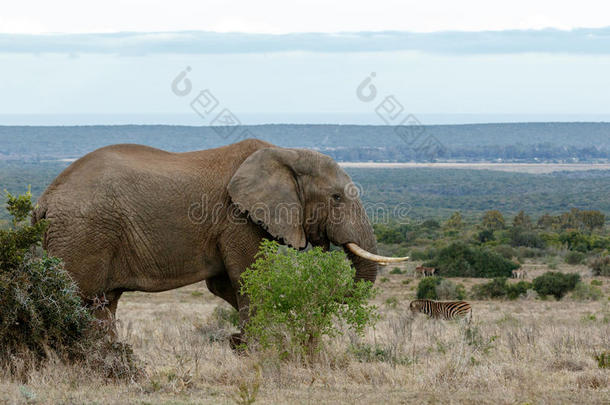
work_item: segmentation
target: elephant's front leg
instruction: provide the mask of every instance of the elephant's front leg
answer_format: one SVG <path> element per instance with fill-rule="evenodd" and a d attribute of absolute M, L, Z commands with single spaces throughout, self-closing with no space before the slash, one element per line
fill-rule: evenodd
<path fill-rule="evenodd" d="M 223 299 L 233 306 L 237 310 L 239 310 L 237 299 L 237 291 L 233 286 L 229 277 L 228 274 L 223 272 L 223 273 L 213 277 L 206 280 L 206 284 L 209 290 L 215 295 Z"/>
<path fill-rule="evenodd" d="M 239 313 L 240 325 L 241 334 L 234 334 L 231 339 L 231 346 L 235 348 L 239 344 L 244 343 L 243 333 L 249 318 L 249 297 L 240 293 L 241 283 L 241 275 L 253 262 L 261 241 L 265 236 L 268 237 L 261 229 L 251 224 L 245 224 L 238 230 L 234 230 L 225 234 L 221 240 L 220 246 L 227 275 L 231 285 L 235 293 L 236 307 Z"/>

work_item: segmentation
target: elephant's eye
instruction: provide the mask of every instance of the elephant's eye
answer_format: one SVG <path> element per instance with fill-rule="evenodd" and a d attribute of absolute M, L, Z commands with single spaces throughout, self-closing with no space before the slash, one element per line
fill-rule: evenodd
<path fill-rule="evenodd" d="M 341 196 L 338 194 L 333 194 L 332 197 L 335 202 L 340 202 L 341 200 Z"/>

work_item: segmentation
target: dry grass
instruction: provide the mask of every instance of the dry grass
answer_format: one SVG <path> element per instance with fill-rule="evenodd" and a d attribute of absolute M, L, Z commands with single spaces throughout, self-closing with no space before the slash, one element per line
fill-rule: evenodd
<path fill-rule="evenodd" d="M 432 321 L 421 316 L 413 319 L 406 312 L 408 301 L 413 298 L 415 282 L 404 285 L 405 275 L 385 275 L 388 281 L 379 283 L 382 293 L 377 299 L 383 318 L 363 339 L 348 334 L 329 345 L 312 367 L 281 361 L 270 355 L 239 356 L 230 350 L 225 339 L 233 330 L 212 315 L 214 308 L 225 303 L 207 292 L 203 283 L 159 294 L 130 293 L 122 299 L 118 311 L 120 336 L 132 345 L 145 364 L 145 376 L 139 381 L 117 383 L 91 374 L 76 366 L 52 364 L 32 374 L 27 385 L 0 376 L 0 403 L 246 403 L 250 398 L 262 403 L 491 403 L 495 404 L 556 403 L 608 404 L 610 400 L 610 369 L 600 369 L 593 355 L 610 350 L 610 280 L 603 280 L 604 299 L 596 302 L 554 301 L 474 301 L 474 321 L 470 326 L 460 322 Z M 473 280 L 459 280 L 470 286 Z"/>

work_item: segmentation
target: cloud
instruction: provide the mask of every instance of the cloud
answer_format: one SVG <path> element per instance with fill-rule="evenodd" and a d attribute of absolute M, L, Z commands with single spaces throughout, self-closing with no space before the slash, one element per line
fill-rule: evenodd
<path fill-rule="evenodd" d="M 429 53 L 460 54 L 507 54 L 532 52 L 582 54 L 610 54 L 610 27 L 567 30 L 548 29 L 534 30 L 481 31 L 477 32 L 450 31 L 427 33 L 418 33 L 397 31 L 377 32 L 316 33 L 274 34 L 223 33 L 197 31 L 137 33 L 133 32 L 94 34 L 0 34 L 0 53 L 66 53 L 71 54 L 88 53 L 130 55 L 165 54 L 220 54 L 285 52 L 298 51 L 327 53 L 358 52 L 417 51 Z"/>

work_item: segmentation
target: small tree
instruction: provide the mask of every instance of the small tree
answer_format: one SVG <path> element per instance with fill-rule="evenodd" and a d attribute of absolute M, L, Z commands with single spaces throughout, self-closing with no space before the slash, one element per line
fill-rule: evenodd
<path fill-rule="evenodd" d="M 303 253 L 290 248 L 279 250 L 280 246 L 277 242 L 264 240 L 257 255 L 255 263 L 241 275 L 242 286 L 240 291 L 249 297 L 250 303 L 249 311 L 250 319 L 246 327 L 246 334 L 258 342 L 265 348 L 275 347 L 282 353 L 305 355 L 311 358 L 320 348 L 322 336 L 333 337 L 342 333 L 334 321 L 344 322 L 357 333 L 362 333 L 365 327 L 374 324 L 377 317 L 376 308 L 368 303 L 375 293 L 372 283 L 362 280 L 357 282 L 354 280 L 355 272 L 342 251 L 325 252 L 318 247 Z"/>
<path fill-rule="evenodd" d="M 605 221 L 605 215 L 598 210 L 586 210 L 580 212 L 581 220 L 586 229 L 591 233 L 592 233 L 594 229 L 599 228 L 603 228 Z"/>
<path fill-rule="evenodd" d="M 451 216 L 446 222 L 445 224 L 444 224 L 446 228 L 460 230 L 463 226 L 463 219 L 461 214 L 458 210 L 451 215 Z"/>
<path fill-rule="evenodd" d="M 574 289 L 580 280 L 580 276 L 575 273 L 566 274 L 558 272 L 547 272 L 533 280 L 534 290 L 541 296 L 552 295 L 559 301 L 565 294 Z"/>
<path fill-rule="evenodd" d="M 512 224 L 513 228 L 520 228 L 525 230 L 529 230 L 532 226 L 532 222 L 530 217 L 522 210 L 513 218 L 513 222 Z"/>
<path fill-rule="evenodd" d="M 490 210 L 485 213 L 483 217 L 482 222 L 483 227 L 488 229 L 495 230 L 503 229 L 505 226 L 505 220 L 502 214 L 497 210 Z"/>

